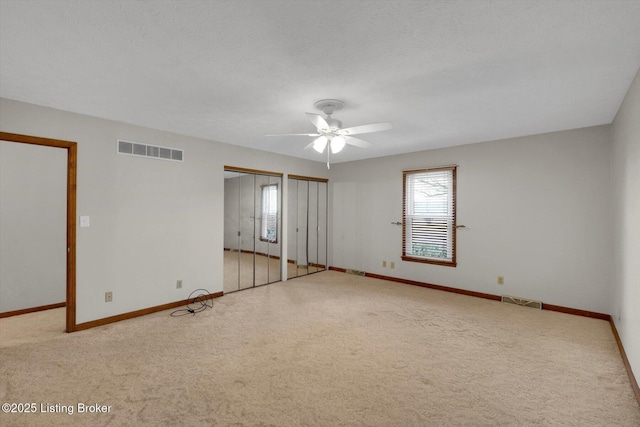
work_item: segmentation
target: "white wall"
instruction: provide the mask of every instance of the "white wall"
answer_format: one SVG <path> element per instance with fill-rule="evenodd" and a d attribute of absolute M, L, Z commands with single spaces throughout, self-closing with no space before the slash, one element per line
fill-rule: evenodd
<path fill-rule="evenodd" d="M 611 162 L 610 125 L 333 165 L 329 175 L 324 163 L 307 161 L 17 102 L 0 99 L 0 129 L 9 132 L 78 141 L 78 214 L 91 216 L 91 228 L 78 228 L 77 291 L 77 322 L 81 323 L 185 298 L 192 289 L 203 286 L 213 292 L 222 291 L 222 251 L 224 240 L 224 165 L 330 178 L 330 265 L 494 294 L 507 294 L 538 299 L 548 303 L 613 314 L 628 352 L 639 359 L 638 318 L 632 307 L 638 307 L 637 233 L 638 167 L 638 126 L 630 120 L 638 115 L 638 78 L 613 126 L 616 154 Z M 458 163 L 458 223 L 468 226 L 458 232 L 458 268 L 401 262 L 401 227 L 389 224 L 402 218 L 402 170 Z M 185 149 L 185 163 L 178 163 L 117 155 L 114 144 L 117 138 Z M 620 208 L 617 244 L 612 237 L 612 163 L 615 170 L 616 202 Z M 614 247 L 617 254 L 615 300 L 611 307 Z M 396 269 L 381 268 L 381 260 L 395 261 Z M 114 291 L 114 302 L 104 303 L 104 291 Z M 496 285 L 496 275 L 505 276 L 505 286 Z M 174 289 L 177 278 L 184 281 L 183 290 Z M 282 195 L 287 197 L 286 178 Z"/>
<path fill-rule="evenodd" d="M 66 298 L 66 206 L 67 150 L 58 148 L 0 141 L 0 312 L 5 312 L 64 302 Z"/>
<path fill-rule="evenodd" d="M 213 292 L 222 291 L 223 271 L 224 165 L 229 165 L 278 172 L 327 177 L 324 164 L 169 133 L 8 100 L 0 99 L 0 127 L 2 131 L 78 142 L 77 214 L 90 216 L 91 228 L 77 228 L 77 324 L 183 299 L 195 288 L 205 288 Z M 115 143 L 118 138 L 184 150 L 184 163 L 117 155 Z M 104 303 L 105 291 L 113 291 L 113 303 Z M 176 279 L 183 279 L 183 290 L 175 289 Z"/>
<path fill-rule="evenodd" d="M 610 145 L 610 126 L 591 128 L 497 141 L 333 165 L 331 171 L 333 229 L 331 265 L 480 292 L 511 295 L 535 299 L 552 304 L 609 314 L 612 267 Z M 457 232 L 457 268 L 401 261 L 402 227 L 390 223 L 402 220 L 402 170 L 457 164 L 457 224 L 467 226 Z M 497 275 L 505 276 L 505 285 L 497 285 Z M 395 262 L 395 269 L 389 269 L 389 261 Z M 382 260 L 387 260 L 387 268 L 382 267 Z"/>
<path fill-rule="evenodd" d="M 613 123 L 613 187 L 614 199 L 613 208 L 615 229 L 614 262 L 614 284 L 613 301 L 611 313 L 635 377 L 640 380 L 640 72 L 636 77 Z"/>

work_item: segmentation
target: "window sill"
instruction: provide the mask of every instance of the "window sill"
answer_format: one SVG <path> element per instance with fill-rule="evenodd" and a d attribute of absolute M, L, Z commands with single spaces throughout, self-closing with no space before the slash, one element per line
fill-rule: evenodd
<path fill-rule="evenodd" d="M 276 238 L 276 240 L 272 240 L 260 237 L 259 240 L 264 242 L 277 244 L 278 242 Z"/>
<path fill-rule="evenodd" d="M 457 265 L 456 261 L 440 261 L 433 259 L 429 259 L 404 255 L 400 258 L 404 261 L 421 263 L 428 264 L 438 265 L 450 267 L 456 267 Z"/>

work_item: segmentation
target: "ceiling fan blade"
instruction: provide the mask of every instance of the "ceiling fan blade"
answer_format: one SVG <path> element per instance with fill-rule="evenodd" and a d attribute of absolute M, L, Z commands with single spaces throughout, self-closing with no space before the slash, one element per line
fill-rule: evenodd
<path fill-rule="evenodd" d="M 350 135 L 368 133 L 382 131 L 387 130 L 392 128 L 392 125 L 389 123 L 376 123 L 374 124 L 370 124 L 358 126 L 342 129 L 337 132 L 340 135 Z"/>
<path fill-rule="evenodd" d="M 362 148 L 369 148 L 373 145 L 372 144 L 366 141 L 353 137 L 345 135 L 343 137 L 346 143 L 350 145 L 356 146 Z"/>
<path fill-rule="evenodd" d="M 303 133 L 299 134 L 269 134 L 264 136 L 271 137 L 290 136 L 308 136 L 312 137 L 316 136 L 320 136 L 320 134 L 314 134 Z"/>
<path fill-rule="evenodd" d="M 304 150 L 307 150 L 313 148 L 315 141 L 314 139 L 314 141 L 310 143 L 306 146 L 305 145 Z"/>
<path fill-rule="evenodd" d="M 321 115 L 313 113 L 305 113 L 310 122 L 317 128 L 315 129 L 329 129 L 330 127 L 329 125 L 326 121 Z"/>

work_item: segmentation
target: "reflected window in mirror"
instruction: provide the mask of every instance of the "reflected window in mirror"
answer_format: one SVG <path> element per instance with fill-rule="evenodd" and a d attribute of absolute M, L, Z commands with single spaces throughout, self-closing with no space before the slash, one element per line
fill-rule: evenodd
<path fill-rule="evenodd" d="M 262 218 L 260 240 L 272 243 L 277 243 L 278 229 L 278 209 L 279 205 L 278 200 L 278 184 L 261 185 L 262 196 L 261 217 Z"/>

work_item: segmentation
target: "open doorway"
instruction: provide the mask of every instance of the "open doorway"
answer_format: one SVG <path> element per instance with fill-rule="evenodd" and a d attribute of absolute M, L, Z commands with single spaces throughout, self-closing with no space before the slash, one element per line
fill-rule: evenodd
<path fill-rule="evenodd" d="M 67 198 L 64 202 L 66 209 L 66 229 L 64 235 L 64 243 L 61 250 L 67 253 L 62 255 L 65 260 L 65 275 L 66 288 L 64 294 L 66 332 L 73 332 L 76 328 L 76 304 L 75 300 L 76 290 L 76 275 L 75 271 L 76 251 L 76 176 L 77 146 L 75 142 L 0 132 L 0 141 L 11 143 L 26 144 L 37 146 L 66 150 L 66 176 L 65 193 L 61 197 Z M 44 304 L 1 312 L 0 316 L 4 317 L 27 313 L 61 306 L 60 302 L 48 304 Z M 23 261 L 28 264 L 30 260 Z M 14 167 L 21 166 L 17 163 Z M 3 235 L 3 239 L 9 239 Z"/>

